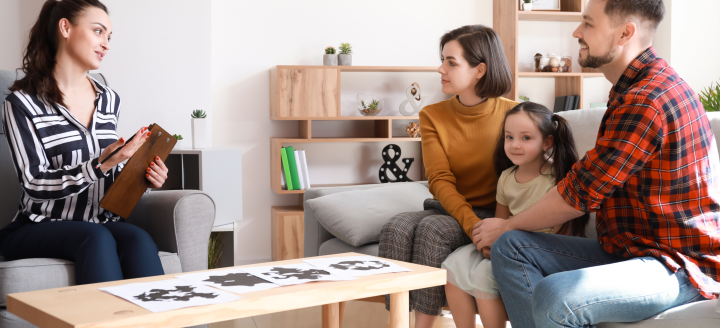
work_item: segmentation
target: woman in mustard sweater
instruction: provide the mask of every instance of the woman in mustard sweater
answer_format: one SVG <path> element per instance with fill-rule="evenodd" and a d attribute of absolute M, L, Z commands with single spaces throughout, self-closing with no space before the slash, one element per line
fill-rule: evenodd
<path fill-rule="evenodd" d="M 454 95 L 451 99 L 424 107 L 420 114 L 420 123 L 423 157 L 430 190 L 434 198 L 425 200 L 424 211 L 399 214 L 391 219 L 382 229 L 378 256 L 440 268 L 442 262 L 458 247 L 471 243 L 472 229 L 481 219 L 494 216 L 497 179 L 493 163 L 493 152 L 506 112 L 518 104 L 501 96 L 510 91 L 512 81 L 511 72 L 500 38 L 493 29 L 480 25 L 469 25 L 448 32 L 441 38 L 440 45 L 442 65 L 437 70 L 441 75 L 442 93 Z M 431 328 L 445 303 L 445 292 L 443 286 L 411 291 L 410 298 L 411 308 L 416 311 L 416 328 Z"/>

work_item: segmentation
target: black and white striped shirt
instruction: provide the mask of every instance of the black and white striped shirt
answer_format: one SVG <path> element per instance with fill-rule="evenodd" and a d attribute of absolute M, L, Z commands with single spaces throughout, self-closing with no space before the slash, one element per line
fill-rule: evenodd
<path fill-rule="evenodd" d="M 96 92 L 95 108 L 90 129 L 81 123 L 62 105 L 48 103 L 43 99 L 16 90 L 6 98 L 4 105 L 4 127 L 17 174 L 23 191 L 18 212 L 13 221 L 24 217 L 35 222 L 66 220 L 101 223 L 120 220 L 118 216 L 99 207 L 99 203 L 122 168 L 122 163 L 106 173 L 97 167 L 98 159 L 104 149 L 119 138 L 116 132 L 120 106 L 120 99 L 114 91 L 88 76 Z"/>

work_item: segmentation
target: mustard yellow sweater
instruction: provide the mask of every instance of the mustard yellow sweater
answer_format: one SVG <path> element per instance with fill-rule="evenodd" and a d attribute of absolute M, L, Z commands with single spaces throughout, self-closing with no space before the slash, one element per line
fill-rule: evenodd
<path fill-rule="evenodd" d="M 452 216 L 457 219 L 468 236 L 471 236 L 473 227 L 480 219 L 472 212 L 473 207 L 495 208 L 496 190 L 498 178 L 494 169 L 493 154 L 506 112 L 519 103 L 503 98 L 490 98 L 477 106 L 467 107 L 460 103 L 456 95 L 448 100 L 424 107 L 419 115 L 423 159 L 431 193 Z"/>

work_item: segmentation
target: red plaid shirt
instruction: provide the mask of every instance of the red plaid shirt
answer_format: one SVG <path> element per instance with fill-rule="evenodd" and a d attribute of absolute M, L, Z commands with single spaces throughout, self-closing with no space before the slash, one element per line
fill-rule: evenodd
<path fill-rule="evenodd" d="M 715 299 L 720 292 L 720 182 L 720 163 L 714 137 L 703 107 L 695 93 L 662 58 L 657 58 L 651 46 L 633 61 L 610 93 L 608 108 L 600 126 L 595 147 L 573 166 L 571 172 L 558 185 L 559 192 L 566 202 L 582 212 L 597 212 L 597 238 L 606 252 L 628 258 L 650 256 L 658 259 L 674 272 L 685 268 L 692 284 L 707 298 Z"/>

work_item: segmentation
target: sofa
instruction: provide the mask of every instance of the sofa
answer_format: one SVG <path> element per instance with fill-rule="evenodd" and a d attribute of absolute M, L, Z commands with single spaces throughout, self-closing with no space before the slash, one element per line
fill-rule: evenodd
<path fill-rule="evenodd" d="M 209 239 L 215 217 L 215 203 L 206 193 L 190 190 L 174 190 L 172 191 L 152 191 L 144 195 L 130 216 L 125 220 L 142 228 L 151 235 L 159 250 L 159 254 L 165 274 L 173 274 L 207 269 Z M 6 298 L 7 294 L 71 286 L 75 284 L 74 263 L 66 260 L 47 258 L 40 258 L 6 261 L 0 255 L 0 328 L 23 328 L 35 326 L 7 311 L 6 306 Z M 22 193 L 11 157 L 8 143 L 2 127 L 2 115 L 0 115 L 0 187 L 0 227 L 4 227 L 11 222 L 17 212 Z M 0 112 L 9 88 L 16 79 L 22 77 L 22 72 L 0 70 Z M 99 74 L 92 74 L 95 79 L 107 85 L 105 77 Z M 207 327 L 206 324 L 195 327 Z"/>
<path fill-rule="evenodd" d="M 368 191 L 359 194 L 372 200 L 373 197 L 387 197 L 388 193 L 384 193 L 380 196 L 373 196 L 381 193 L 379 188 L 389 188 L 388 184 L 374 184 L 370 185 L 312 188 L 306 191 L 304 195 L 305 204 L 304 209 L 304 257 L 334 254 L 348 252 L 353 252 L 376 256 L 378 255 L 378 243 L 374 242 L 355 246 L 348 243 L 348 237 L 340 234 L 336 226 L 330 226 L 325 222 L 318 220 L 317 214 L 318 206 L 307 206 L 316 202 L 319 198 L 344 192 Z M 720 300 L 706 300 L 676 307 L 639 322 L 631 323 L 603 323 L 596 326 L 600 328 L 665 328 L 683 326 L 697 328 L 720 328 Z M 584 154 L 594 147 L 598 129 L 605 111 L 604 109 L 586 109 L 558 113 L 569 121 L 573 131 L 579 154 Z M 707 113 L 716 139 L 720 144 L 720 113 Z M 397 193 L 394 200 L 407 202 L 409 197 L 416 197 L 410 201 L 422 204 L 425 198 L 417 194 L 405 194 Z M 596 238 L 595 223 L 595 216 L 593 212 L 587 232 L 588 238 Z M 421 186 L 427 187 L 427 182 L 413 182 Z M 352 213 L 352 220 L 358 220 L 358 213 Z M 327 209 L 320 209 L 324 211 L 322 218 L 326 218 Z"/>

